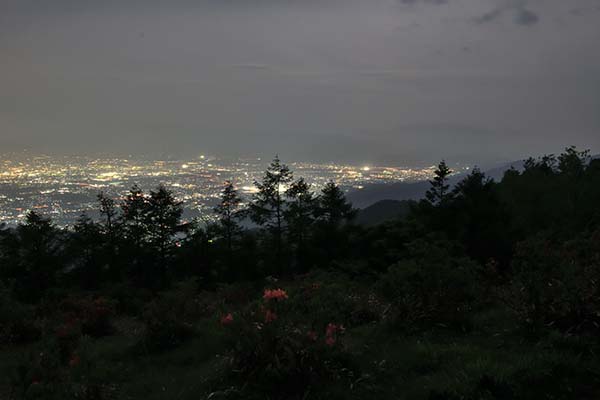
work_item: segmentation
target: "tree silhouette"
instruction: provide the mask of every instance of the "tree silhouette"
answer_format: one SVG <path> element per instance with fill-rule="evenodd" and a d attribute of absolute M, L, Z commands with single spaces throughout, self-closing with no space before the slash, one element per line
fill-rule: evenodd
<path fill-rule="evenodd" d="M 118 217 L 118 213 L 115 202 L 112 198 L 108 197 L 102 192 L 98 195 L 99 209 L 100 214 L 103 219 L 100 226 L 100 229 L 103 234 L 103 241 L 107 258 L 108 268 L 113 279 L 117 279 L 119 274 L 117 256 L 119 246 L 118 233 L 119 228 Z"/>
<path fill-rule="evenodd" d="M 100 192 L 97 197 L 99 204 L 99 210 L 100 214 L 104 219 L 104 230 L 109 236 L 113 236 L 114 232 L 115 225 L 118 213 L 116 207 L 115 201 L 111 198 L 106 196 L 104 192 Z"/>
<path fill-rule="evenodd" d="M 510 235 L 510 218 L 498 195 L 495 182 L 484 175 L 478 168 L 474 168 L 466 177 L 456 184 L 452 192 L 452 204 L 450 212 L 453 218 L 448 220 L 446 230 L 451 232 L 464 245 L 467 252 L 471 257 L 484 263 L 491 259 L 500 262 L 504 268 L 510 252 L 510 247 L 508 243 Z"/>
<path fill-rule="evenodd" d="M 19 297 L 29 301 L 41 298 L 46 290 L 56 285 L 57 274 L 61 266 L 59 255 L 61 237 L 49 218 L 44 217 L 34 211 L 30 211 L 26 216 L 24 224 L 19 224 L 16 229 L 17 259 L 12 261 L 17 265 L 17 290 Z"/>
<path fill-rule="evenodd" d="M 571 146 L 566 148 L 564 153 L 560 154 L 558 158 L 558 169 L 561 174 L 567 174 L 571 176 L 577 178 L 582 176 L 584 172 L 586 165 L 590 162 L 589 150 L 583 151 L 578 151 L 575 146 Z"/>
<path fill-rule="evenodd" d="M 449 190 L 448 177 L 452 172 L 443 159 L 439 164 L 437 168 L 434 172 L 435 175 L 433 179 L 429 181 L 431 186 L 429 190 L 426 193 L 426 199 L 433 205 L 440 205 L 444 203 L 448 199 L 449 195 Z"/>
<path fill-rule="evenodd" d="M 347 236 L 340 232 L 340 228 L 343 222 L 353 219 L 357 212 L 347 200 L 342 190 L 333 181 L 329 181 L 322 189 L 318 197 L 318 201 L 316 213 L 317 217 L 317 221 L 316 228 L 313 239 L 316 247 L 322 249 L 324 258 L 320 260 L 320 264 L 328 264 L 335 258 L 344 247 L 343 243 Z"/>
<path fill-rule="evenodd" d="M 335 182 L 329 181 L 323 188 L 318 198 L 318 207 L 317 214 L 321 223 L 331 228 L 337 228 L 342 221 L 354 218 L 357 212 L 347 200 L 343 192 Z"/>
<path fill-rule="evenodd" d="M 78 219 L 73 227 L 73 233 L 70 237 L 68 249 L 74 270 L 80 284 L 83 288 L 94 289 L 98 287 L 103 281 L 105 268 L 107 262 L 106 243 L 103 239 L 104 234 L 101 226 L 84 213 Z M 108 251 L 111 252 L 111 246 L 108 246 Z"/>
<path fill-rule="evenodd" d="M 310 229 L 314 223 L 318 200 L 310 189 L 310 185 L 306 183 L 304 179 L 302 178 L 294 182 L 286 192 L 286 196 L 289 200 L 287 209 L 284 212 L 284 217 L 287 223 L 289 236 L 292 242 L 295 246 L 296 260 L 301 270 L 306 268 L 305 262 L 307 249 L 306 246 L 307 238 L 310 233 Z"/>
<path fill-rule="evenodd" d="M 293 175 L 287 165 L 281 163 L 277 155 L 267 169 L 261 181 L 255 181 L 254 184 L 258 190 L 253 197 L 253 201 L 250 206 L 250 216 L 253 222 L 268 229 L 272 234 L 274 239 L 276 263 L 277 269 L 281 274 L 282 264 L 282 255 L 284 224 L 283 214 L 286 205 L 286 201 L 283 195 L 288 184 L 293 180 Z"/>
<path fill-rule="evenodd" d="M 143 245 L 147 232 L 147 224 L 148 201 L 142 190 L 135 184 L 125 198 L 121 206 L 122 212 L 123 227 L 126 238 L 129 241 L 135 246 L 139 248 Z"/>
<path fill-rule="evenodd" d="M 245 213 L 239 208 L 242 200 L 234 186 L 232 181 L 228 180 L 224 184 L 221 194 L 221 199 L 218 205 L 213 208 L 219 219 L 219 229 L 221 234 L 225 240 L 227 251 L 227 261 L 230 272 L 232 268 L 233 252 L 233 245 L 236 238 L 241 232 L 240 220 L 243 219 Z"/>
<path fill-rule="evenodd" d="M 167 278 L 166 272 L 168 267 L 169 259 L 177 241 L 176 234 L 182 231 L 181 220 L 183 212 L 183 207 L 181 202 L 176 200 L 172 192 L 168 190 L 161 184 L 156 190 L 150 192 L 145 217 L 146 229 L 148 236 L 148 244 L 158 255 L 158 284 L 164 285 Z"/>

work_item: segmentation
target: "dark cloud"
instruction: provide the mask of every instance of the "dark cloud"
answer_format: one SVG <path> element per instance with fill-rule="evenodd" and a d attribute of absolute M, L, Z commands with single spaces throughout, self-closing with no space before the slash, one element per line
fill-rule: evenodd
<path fill-rule="evenodd" d="M 539 22 L 539 16 L 533 12 L 524 8 L 520 8 L 516 10 L 515 22 L 519 25 L 525 25 L 523 26 L 533 25 Z"/>
<path fill-rule="evenodd" d="M 520 2 L 508 3 L 496 7 L 480 16 L 475 18 L 475 22 L 479 24 L 483 24 L 496 21 L 507 14 L 512 14 L 514 17 L 514 23 L 521 26 L 530 26 L 540 22 L 540 17 L 535 13 L 526 7 L 524 1 L 518 1 Z"/>
<path fill-rule="evenodd" d="M 494 21 L 500 17 L 505 11 L 507 7 L 498 7 L 480 16 L 475 18 L 475 22 L 482 24 Z"/>

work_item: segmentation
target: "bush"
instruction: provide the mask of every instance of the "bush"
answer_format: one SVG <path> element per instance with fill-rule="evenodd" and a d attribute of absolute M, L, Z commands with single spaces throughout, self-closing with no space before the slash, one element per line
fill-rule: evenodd
<path fill-rule="evenodd" d="M 0 344 L 21 344 L 31 342 L 37 340 L 40 336 L 40 329 L 36 325 L 33 311 L 31 307 L 20 303 L 13 298 L 9 290 L 0 284 Z"/>
<path fill-rule="evenodd" d="M 319 273 L 302 277 L 302 283 L 299 288 L 294 291 L 289 303 L 291 310 L 304 321 L 316 326 L 323 326 L 332 321 L 336 321 L 348 327 L 355 327 L 379 321 L 382 317 L 386 306 L 376 293 L 362 285 L 349 279 L 340 273 Z"/>
<path fill-rule="evenodd" d="M 29 352 L 22 355 L 14 367 L 10 377 L 11 392 L 18 398 L 29 399 L 58 399 L 62 398 L 66 395 L 65 388 L 66 377 L 61 358 L 61 350 L 55 338 L 47 338 L 38 344 Z"/>
<path fill-rule="evenodd" d="M 202 307 L 196 296 L 197 289 L 195 281 L 187 281 L 180 284 L 172 290 L 161 294 L 158 298 L 148 304 L 143 313 L 143 319 L 146 325 L 145 333 L 142 339 L 142 344 L 147 351 L 161 351 L 176 347 L 193 336 L 195 332 L 193 323 L 202 312 Z"/>
<path fill-rule="evenodd" d="M 73 324 L 79 324 L 82 334 L 94 337 L 101 337 L 110 335 L 113 331 L 111 320 L 115 313 L 115 303 L 104 297 L 93 297 L 71 297 L 64 300 L 60 303 L 59 307 L 65 318 Z"/>
<path fill-rule="evenodd" d="M 265 290 L 262 301 L 256 302 L 241 313 L 224 313 L 219 320 L 228 335 L 230 348 L 227 358 L 229 372 L 226 384 L 235 388 L 234 392 L 244 398 L 262 398 L 287 399 L 304 398 L 311 391 L 323 392 L 330 391 L 335 387 L 343 386 L 346 390 L 361 377 L 358 370 L 353 364 L 344 348 L 342 340 L 345 328 L 341 325 L 333 322 L 317 327 L 307 323 L 299 323 L 299 316 L 292 313 L 287 292 L 280 289 Z"/>
<path fill-rule="evenodd" d="M 48 338 L 39 343 L 27 354 L 22 354 L 13 367 L 9 380 L 12 395 L 9 399 L 15 398 L 31 400 L 35 399 L 52 400 L 72 399 L 91 400 L 99 400 L 114 398 L 114 388 L 106 384 L 98 369 L 90 351 L 90 337 L 83 337 L 76 348 L 72 349 L 66 362 L 63 359 L 63 348 L 59 340 L 55 338 Z"/>
<path fill-rule="evenodd" d="M 440 323 L 463 328 L 467 326 L 470 313 L 478 297 L 476 275 L 477 265 L 467 258 L 455 255 L 449 242 L 427 242 L 420 240 L 409 244 L 410 257 L 395 264 L 382 276 L 378 284 L 379 293 L 393 304 L 390 312 L 393 324 L 407 328 L 413 328 L 421 324 Z"/>
<path fill-rule="evenodd" d="M 532 328 L 539 328 L 545 325 L 554 327 L 563 331 L 576 332 L 592 329 L 596 331 L 600 325 L 600 247 L 598 239 L 600 236 L 597 232 L 595 235 L 584 235 L 572 241 L 563 241 L 552 239 L 542 235 L 529 239 L 518 244 L 512 266 L 513 274 L 510 283 L 500 289 L 500 295 L 506 305 L 515 312 L 522 324 Z"/>

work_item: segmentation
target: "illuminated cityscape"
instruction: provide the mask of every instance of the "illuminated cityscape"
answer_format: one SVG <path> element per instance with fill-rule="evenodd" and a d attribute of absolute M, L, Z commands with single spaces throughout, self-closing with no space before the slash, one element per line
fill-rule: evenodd
<path fill-rule="evenodd" d="M 21 221 L 29 210 L 35 210 L 52 218 L 55 223 L 61 226 L 72 224 L 83 212 L 93 217 L 97 211 L 97 195 L 102 192 L 116 199 L 122 198 L 135 183 L 146 192 L 161 184 L 174 192 L 177 198 L 184 202 L 186 219 L 198 218 L 209 221 L 213 218 L 212 209 L 218 198 L 224 181 L 231 179 L 247 201 L 255 190 L 253 182 L 261 177 L 269 162 L 259 159 L 244 159 L 228 161 L 202 156 L 192 160 L 152 160 L 127 158 L 59 157 L 22 155 L 4 155 L 0 162 L 0 223 L 15 224 Z M 296 177 L 303 177 L 317 190 L 329 180 L 337 182 L 344 190 L 361 189 L 370 184 L 380 183 L 411 182 L 427 179 L 432 175 L 433 167 L 419 168 L 334 164 L 288 163 Z"/>

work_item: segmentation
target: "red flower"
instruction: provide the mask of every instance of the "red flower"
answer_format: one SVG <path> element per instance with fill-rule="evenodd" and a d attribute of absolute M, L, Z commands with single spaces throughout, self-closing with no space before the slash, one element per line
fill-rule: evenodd
<path fill-rule="evenodd" d="M 338 325 L 331 323 L 329 323 L 326 328 L 326 332 L 325 335 L 326 337 L 325 342 L 328 346 L 332 346 L 336 343 L 337 339 L 336 338 L 338 333 L 343 333 L 345 329 L 342 325 Z"/>
<path fill-rule="evenodd" d="M 265 316 L 265 322 L 268 323 L 272 322 L 278 319 L 276 313 L 272 312 L 271 310 L 267 310 Z"/>
<path fill-rule="evenodd" d="M 233 317 L 231 313 L 229 313 L 227 314 L 221 318 L 220 323 L 223 325 L 228 325 L 232 323 L 233 321 Z"/>
<path fill-rule="evenodd" d="M 338 326 L 332 323 L 329 323 L 326 328 L 326 336 L 331 336 L 335 335 L 338 330 Z"/>
<path fill-rule="evenodd" d="M 279 300 L 288 299 L 288 296 L 286 292 L 282 289 L 266 289 L 264 292 L 263 299 L 268 300 L 272 299 Z"/>

